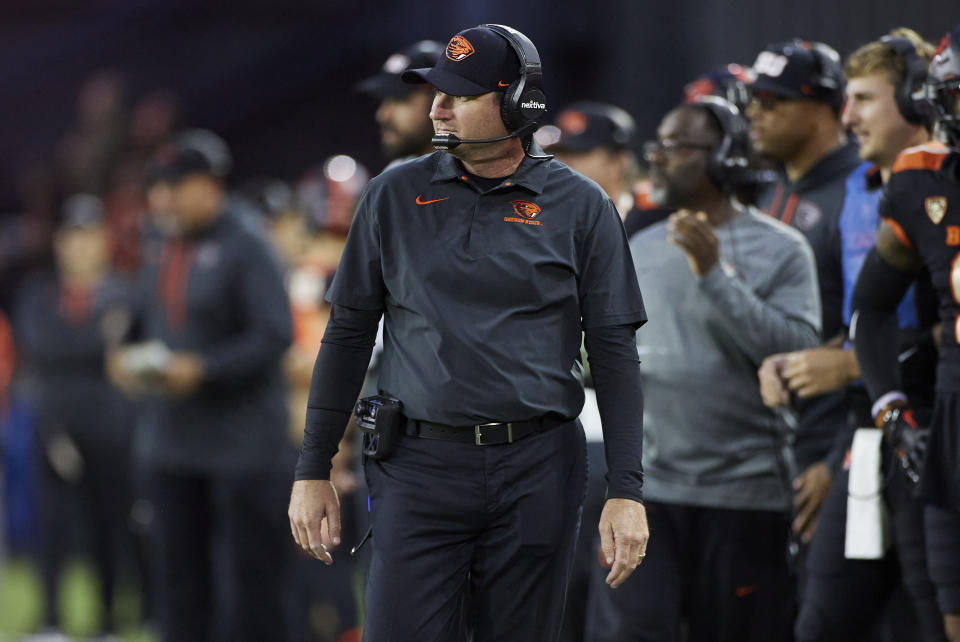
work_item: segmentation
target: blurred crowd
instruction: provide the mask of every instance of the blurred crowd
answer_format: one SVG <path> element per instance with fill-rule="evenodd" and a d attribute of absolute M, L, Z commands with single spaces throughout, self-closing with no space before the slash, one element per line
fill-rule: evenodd
<path fill-rule="evenodd" d="M 346 151 L 305 168 L 295 181 L 268 176 L 233 181 L 229 140 L 180 120 L 177 95 L 159 88 L 129 103 L 121 75 L 104 71 L 87 80 L 77 98 L 75 122 L 42 166 L 27 168 L 21 181 L 22 214 L 4 219 L 0 249 L 0 526 L 3 557 L 31 559 L 42 581 L 44 607 L 34 640 L 65 640 L 59 596 L 65 566 L 77 557 L 91 561 L 97 574 L 99 637 L 110 640 L 134 627 L 170 640 L 360 640 L 364 549 L 327 567 L 295 549 L 286 519 L 286 503 L 304 423 L 311 374 L 330 310 L 323 296 L 339 262 L 355 207 L 371 174 Z M 907 113 L 893 96 L 913 92 L 936 47 L 909 29 L 897 29 L 843 58 L 827 44 L 798 40 L 766 46 L 751 66 L 724 62 L 688 84 L 677 105 L 720 96 L 750 123 L 735 135 L 722 128 L 722 142 L 739 148 L 716 153 L 715 163 L 748 162 L 755 180 L 729 185 L 739 202 L 794 228 L 812 254 L 819 297 L 785 299 L 786 320 L 810 319 L 797 336 L 740 364 L 738 349 L 714 345 L 721 368 L 746 367 L 757 386 L 753 393 L 752 418 L 764 421 L 775 438 L 790 435 L 768 470 L 739 471 L 734 484 L 705 470 L 702 487 L 669 486 L 670 447 L 685 458 L 697 443 L 670 446 L 653 391 L 647 401 L 658 445 L 644 449 L 650 500 L 663 511 L 651 523 L 650 558 L 675 556 L 679 567 L 658 572 L 683 578 L 669 585 L 689 639 L 708 639 L 698 612 L 713 596 L 701 585 L 720 570 L 695 549 L 710 539 L 725 542 L 716 554 L 735 559 L 754 543 L 723 538 L 724 523 L 672 512 L 675 507 L 718 509 L 742 524 L 745 513 L 768 511 L 774 519 L 757 527 L 783 575 L 780 609 L 753 606 L 756 621 L 776 619 L 785 640 L 947 640 L 939 602 L 924 562 L 921 513 L 905 482 L 888 488 L 897 536 L 870 560 L 843 555 L 852 428 L 874 423 L 848 338 L 852 285 L 877 227 L 876 198 L 900 151 L 939 139 L 930 121 Z M 534 137 L 543 148 L 602 186 L 620 212 L 632 249 L 686 225 L 656 192 L 684 187 L 662 167 L 686 131 L 667 116 L 658 132 L 638 132 L 631 115 L 616 105 L 586 99 L 556 108 Z M 582 421 L 587 429 L 590 479 L 562 639 L 635 639 L 615 633 L 633 601 L 649 597 L 623 587 L 614 599 L 597 580 L 595 525 L 604 497 L 602 434 L 589 396 Z M 424 40 L 394 53 L 355 88 L 372 99 L 371 127 L 378 127 L 385 164 L 432 152 L 431 88 L 400 82 L 401 71 L 433 65 L 445 44 Z M 911 399 L 920 410 L 932 408 L 939 325 L 929 287 L 919 284 L 902 324 Z M 367 500 L 354 431 L 347 430 L 331 474 L 344 506 L 345 549 L 358 542 L 366 527 Z M 660 385 L 659 338 L 643 328 L 639 340 L 647 385 Z M 141 604 L 137 622 L 117 622 L 115 605 L 119 591 L 135 592 Z M 762 249 L 733 243 L 729 270 L 747 270 Z M 757 479 L 768 472 L 788 499 L 768 499 Z M 703 391 L 688 382 L 663 384 L 682 391 L 691 405 Z M 729 599 L 750 600 L 757 586 L 746 580 Z M 779 288 L 788 277 L 778 272 L 758 286 Z M 376 388 L 376 350 L 365 387 Z M 675 551 L 658 550 L 658 538 L 674 539 Z M 717 330 L 707 323 L 693 331 L 709 337 Z M 731 464 L 704 459 L 715 473 Z M 731 440 L 737 440 L 737 418 L 731 417 Z M 875 111 L 884 99 L 894 110 Z"/>

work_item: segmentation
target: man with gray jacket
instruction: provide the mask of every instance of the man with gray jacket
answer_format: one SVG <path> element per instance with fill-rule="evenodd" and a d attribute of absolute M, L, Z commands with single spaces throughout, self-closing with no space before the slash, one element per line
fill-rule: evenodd
<path fill-rule="evenodd" d="M 755 370 L 768 354 L 813 346 L 818 342 L 821 314 L 813 254 L 804 238 L 796 231 L 736 201 L 732 194 L 758 177 L 748 169 L 747 125 L 736 108 L 722 98 L 706 97 L 668 112 L 657 130 L 658 139 L 645 144 L 654 203 L 677 211 L 668 219 L 637 234 L 630 245 L 651 321 L 637 333 L 645 397 L 645 502 L 653 537 L 644 563 L 619 590 L 594 592 L 587 640 L 680 640 L 681 618 L 688 618 L 690 640 L 786 640 L 791 626 L 787 550 L 793 469 L 789 426 L 762 403 Z"/>

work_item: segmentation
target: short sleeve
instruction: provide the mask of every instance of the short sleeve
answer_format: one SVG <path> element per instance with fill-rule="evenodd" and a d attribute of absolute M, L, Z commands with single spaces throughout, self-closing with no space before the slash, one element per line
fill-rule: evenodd
<path fill-rule="evenodd" d="M 637 278 L 622 222 L 611 200 L 605 198 L 598 208 L 594 223 L 582 241 L 579 254 L 580 271 L 578 281 L 578 292 L 584 328 L 590 328 L 615 325 L 632 325 L 639 328 L 647 319 Z"/>
<path fill-rule="evenodd" d="M 382 270 L 380 239 L 380 229 L 375 212 L 374 198 L 369 188 L 361 197 L 347 239 L 343 254 L 331 285 L 325 297 L 330 303 L 362 310 L 381 310 L 384 304 L 385 292 Z"/>

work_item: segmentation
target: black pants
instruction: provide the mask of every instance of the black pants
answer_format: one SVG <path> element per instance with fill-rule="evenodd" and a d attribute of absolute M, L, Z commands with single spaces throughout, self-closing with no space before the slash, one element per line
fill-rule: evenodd
<path fill-rule="evenodd" d="M 896 621 L 888 621 L 887 625 L 899 639 L 914 641 L 946 641 L 942 620 L 936 605 L 934 587 L 927 572 L 922 507 L 911 495 L 911 490 L 898 469 L 887 474 L 888 483 L 884 495 L 890 514 L 894 548 L 882 560 L 849 560 L 844 557 L 848 485 L 848 471 L 840 471 L 820 510 L 818 527 L 811 545 L 807 563 L 807 588 L 795 629 L 797 642 L 851 642 L 870 639 L 877 623 L 895 597 L 898 584 L 902 582 L 911 600 L 915 619 L 908 608 L 900 611 L 900 620 L 908 619 L 907 627 Z M 889 453 L 885 447 L 885 462 L 890 462 Z"/>
<path fill-rule="evenodd" d="M 43 441 L 39 444 L 38 473 L 38 512 L 41 523 L 39 538 L 40 565 L 46 603 L 45 626 L 56 628 L 60 625 L 58 602 L 62 569 L 67 556 L 88 552 L 98 575 L 102 612 L 99 624 L 104 632 L 114 631 L 116 627 L 112 619 L 116 581 L 121 570 L 130 571 L 139 560 L 136 540 L 127 523 L 132 501 L 128 442 L 94 437 L 89 432 L 70 435 L 83 459 L 83 471 L 78 480 L 68 482 L 61 478 L 51 466 Z"/>
<path fill-rule="evenodd" d="M 251 475 L 231 477 L 189 475 L 153 470 L 149 486 L 156 510 L 156 531 L 154 539 L 158 546 L 158 581 L 161 635 L 165 642 L 209 642 L 213 640 L 261 642 L 265 640 L 281 642 L 287 637 L 283 606 L 286 574 L 293 551 L 286 511 L 290 480 L 280 475 Z"/>
<path fill-rule="evenodd" d="M 573 564 L 568 585 L 562 631 L 560 638 L 561 642 L 581 642 L 584 635 L 593 567 L 598 565 L 597 551 L 599 534 L 598 526 L 604 503 L 606 491 L 604 443 L 587 441 L 588 474 L 586 494 Z"/>
<path fill-rule="evenodd" d="M 943 614 L 960 615 L 960 513 L 956 509 L 927 505 L 924 512 L 929 572 L 936 586 L 938 605 Z"/>
<path fill-rule="evenodd" d="M 644 561 L 623 585 L 613 591 L 603 583 L 606 572 L 598 566 L 594 571 L 586 639 L 595 642 L 675 642 L 681 640 L 681 624 L 684 617 L 689 624 L 689 641 L 781 642 L 789 639 L 792 604 L 787 552 L 789 517 L 786 512 L 721 509 L 686 506 L 647 501 L 646 506 L 651 536 Z"/>
<path fill-rule="evenodd" d="M 471 444 L 402 437 L 394 454 L 384 461 L 367 460 L 365 469 L 371 494 L 373 532 L 371 561 L 366 591 L 364 639 L 374 642 L 426 640 L 433 642 L 487 642 L 496 640 L 553 641 L 558 637 L 563 609 L 563 602 L 585 490 L 585 437 L 579 422 L 570 422 L 512 444 L 480 447 Z"/>

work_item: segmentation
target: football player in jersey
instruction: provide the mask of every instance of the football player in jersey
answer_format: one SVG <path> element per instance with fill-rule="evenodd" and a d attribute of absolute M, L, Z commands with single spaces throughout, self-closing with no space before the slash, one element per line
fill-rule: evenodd
<path fill-rule="evenodd" d="M 874 419 L 896 451 L 905 470 L 916 483 L 921 498 L 928 502 L 924 514 L 929 564 L 947 634 L 952 642 L 960 642 L 960 204 L 960 25 L 943 38 L 930 65 L 924 89 L 925 102 L 933 110 L 946 145 L 925 145 L 905 150 L 896 161 L 878 209 L 883 221 L 854 289 L 852 333 L 860 366 L 872 402 Z M 897 322 L 894 310 L 922 267 L 926 267 L 939 296 L 942 327 L 934 414 L 929 428 L 920 428 L 914 419 L 900 377 L 897 359 Z"/>

